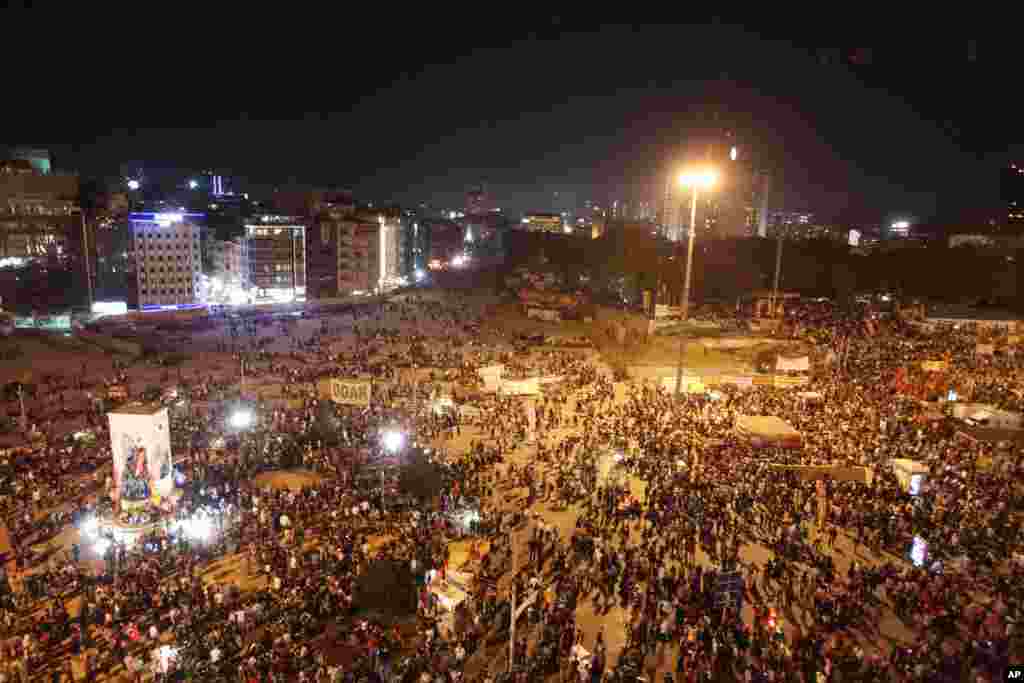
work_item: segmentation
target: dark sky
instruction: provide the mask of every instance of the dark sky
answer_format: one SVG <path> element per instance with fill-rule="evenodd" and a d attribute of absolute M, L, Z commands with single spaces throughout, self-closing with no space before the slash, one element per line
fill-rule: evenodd
<path fill-rule="evenodd" d="M 77 55 L 79 75 L 56 88 L 42 66 L 27 66 L 14 80 L 23 105 L 4 121 L 9 135 L 57 150 L 59 164 L 89 174 L 110 174 L 132 160 L 149 168 L 220 169 L 259 183 L 302 183 L 353 188 L 359 197 L 460 206 L 466 187 L 482 180 L 506 210 L 552 209 L 554 191 L 582 200 L 651 199 L 673 160 L 682 159 L 693 123 L 716 109 L 784 180 L 786 208 L 812 210 L 826 217 L 876 221 L 896 214 L 925 218 L 990 204 L 997 195 L 996 172 L 1010 142 L 1008 120 L 989 104 L 1005 68 L 990 44 L 979 42 L 976 62 L 969 62 L 967 40 L 878 46 L 855 65 L 841 49 L 828 64 L 829 51 L 760 37 L 754 30 L 730 26 L 580 27 L 551 20 L 526 26 L 463 32 L 425 27 L 310 32 L 188 36 L 139 50 L 120 42 L 94 41 L 86 52 L 77 41 L 55 41 L 54 51 Z"/>

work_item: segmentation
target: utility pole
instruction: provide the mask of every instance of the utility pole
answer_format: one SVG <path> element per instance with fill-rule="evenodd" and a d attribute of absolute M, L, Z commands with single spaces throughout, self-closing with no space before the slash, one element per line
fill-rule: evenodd
<path fill-rule="evenodd" d="M 687 253 L 685 263 L 685 269 L 681 317 L 684 325 L 688 324 L 692 264 L 696 234 L 696 211 L 699 191 L 698 185 L 695 181 L 692 188 L 690 229 L 688 236 Z M 686 336 L 680 333 L 679 357 L 677 369 L 675 396 L 678 398 L 681 394 L 683 361 L 685 356 L 685 344 Z"/>
<path fill-rule="evenodd" d="M 770 300 L 771 304 L 771 318 L 775 317 L 780 281 L 782 252 L 783 246 L 783 234 L 780 227 L 778 234 L 777 241 L 776 260 L 772 295 Z"/>
<path fill-rule="evenodd" d="M 18 396 L 20 407 L 20 426 L 22 431 L 27 431 L 27 418 L 23 395 L 23 385 L 19 380 L 18 387 Z"/>
<path fill-rule="evenodd" d="M 94 300 L 94 296 L 91 269 L 90 267 L 89 244 L 86 218 L 85 217 L 85 212 L 80 210 L 79 212 L 81 220 L 82 236 L 82 244 L 83 260 L 87 286 L 89 309 L 91 313 Z"/>

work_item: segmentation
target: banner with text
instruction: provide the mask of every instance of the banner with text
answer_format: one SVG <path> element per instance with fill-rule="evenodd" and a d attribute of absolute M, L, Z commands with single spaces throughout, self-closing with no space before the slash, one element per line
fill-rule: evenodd
<path fill-rule="evenodd" d="M 319 386 L 321 397 L 340 404 L 369 406 L 371 397 L 371 382 L 357 381 L 330 378 L 321 381 Z"/>
<path fill-rule="evenodd" d="M 522 380 L 506 380 L 501 383 L 501 392 L 508 395 L 538 395 L 540 392 L 539 382 L 538 378 L 531 378 Z"/>
<path fill-rule="evenodd" d="M 805 356 L 793 358 L 788 358 L 781 356 L 777 356 L 776 369 L 779 371 L 808 371 L 810 366 L 809 357 Z"/>

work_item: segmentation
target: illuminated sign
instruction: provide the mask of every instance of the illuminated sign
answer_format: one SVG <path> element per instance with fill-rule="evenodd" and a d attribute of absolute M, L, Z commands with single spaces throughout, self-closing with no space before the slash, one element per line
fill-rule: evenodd
<path fill-rule="evenodd" d="M 93 314 L 108 315 L 119 315 L 127 313 L 128 309 L 125 301 L 98 301 L 93 304 L 91 309 Z"/>

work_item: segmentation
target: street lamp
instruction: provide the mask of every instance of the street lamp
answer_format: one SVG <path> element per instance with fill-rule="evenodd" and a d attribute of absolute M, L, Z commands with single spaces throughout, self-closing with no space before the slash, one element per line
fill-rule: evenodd
<path fill-rule="evenodd" d="M 230 416 L 230 425 L 236 429 L 244 429 L 251 425 L 253 418 L 252 412 L 241 408 Z"/>
<path fill-rule="evenodd" d="M 189 189 L 193 190 L 197 189 L 199 184 L 196 180 L 192 179 L 188 181 L 188 183 Z"/>
<path fill-rule="evenodd" d="M 682 306 L 682 320 L 684 324 L 688 321 L 689 303 L 693 254 L 696 237 L 696 211 L 700 189 L 710 190 L 717 182 L 719 176 L 713 168 L 702 168 L 683 172 L 678 179 L 680 186 L 692 188 L 691 205 L 691 218 L 686 257 Z M 677 370 L 676 396 L 681 395 L 682 367 L 685 350 L 685 338 L 681 333 L 680 338 L 680 347 L 679 364 Z"/>
<path fill-rule="evenodd" d="M 139 180 L 135 179 L 128 179 L 127 183 L 128 190 L 135 191 L 139 190 L 141 185 Z"/>
<path fill-rule="evenodd" d="M 394 430 L 388 430 L 383 433 L 382 438 L 383 445 L 387 451 L 393 454 L 400 450 L 404 444 L 405 437 L 401 432 Z"/>

